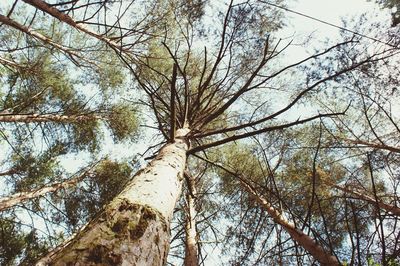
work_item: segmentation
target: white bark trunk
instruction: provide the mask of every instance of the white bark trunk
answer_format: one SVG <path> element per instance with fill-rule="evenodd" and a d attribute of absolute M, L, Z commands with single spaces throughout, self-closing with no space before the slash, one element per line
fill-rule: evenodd
<path fill-rule="evenodd" d="M 16 29 L 25 33 L 26 34 L 31 36 L 60 50 L 72 56 L 74 56 L 81 59 L 82 60 L 90 63 L 89 61 L 82 56 L 76 52 L 62 45 L 55 42 L 51 39 L 45 36 L 40 33 L 35 31 L 30 28 L 23 25 L 22 25 L 6 16 L 0 14 L 0 22 L 5 24 Z"/>
<path fill-rule="evenodd" d="M 112 40 L 87 28 L 81 24 L 74 21 L 70 16 L 65 13 L 60 12 L 59 10 L 51 6 L 45 2 L 41 0 L 22 0 L 25 2 L 37 8 L 66 23 L 75 28 L 104 42 L 111 46 L 116 48 L 122 50 L 122 48 L 119 44 Z"/>
<path fill-rule="evenodd" d="M 0 114 L 0 122 L 10 122 L 33 123 L 53 122 L 60 123 L 74 123 L 87 121 L 99 119 L 102 119 L 102 117 L 97 115 L 67 115 L 45 114 Z"/>
<path fill-rule="evenodd" d="M 185 253 L 184 266 L 197 266 L 198 264 L 197 240 L 196 221 L 196 215 L 197 215 L 195 207 L 195 199 L 194 197 L 196 194 L 195 180 L 192 176 L 188 175 L 188 183 L 189 191 L 187 195 L 187 206 L 185 226 L 185 234 L 186 232 L 185 241 Z"/>
<path fill-rule="evenodd" d="M 165 145 L 154 160 L 145 168 L 139 172 L 120 194 L 80 232 L 66 244 L 40 260 L 37 265 L 73 265 L 78 266 L 97 265 L 165 265 L 168 252 L 170 239 L 169 225 L 176 202 L 181 192 L 183 173 L 186 162 L 186 153 L 189 147 L 184 138 L 188 131 L 179 129 L 174 143 Z"/>
<path fill-rule="evenodd" d="M 85 176 L 79 176 L 79 177 L 68 180 L 64 182 L 54 184 L 37 189 L 33 191 L 16 193 L 10 196 L 6 197 L 0 199 L 0 211 L 2 211 L 6 209 L 14 206 L 30 199 L 39 197 L 44 195 L 50 192 L 53 192 L 58 190 L 67 188 L 73 186 L 74 186 Z"/>

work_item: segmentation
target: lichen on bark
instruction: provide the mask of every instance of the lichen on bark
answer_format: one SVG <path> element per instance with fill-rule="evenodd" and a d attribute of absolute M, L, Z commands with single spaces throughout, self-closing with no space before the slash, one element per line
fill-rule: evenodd
<path fill-rule="evenodd" d="M 70 243 L 69 252 L 60 255 L 55 254 L 52 265 L 156 265 L 161 265 L 165 259 L 166 251 L 160 252 L 160 246 L 165 246 L 163 242 L 169 241 L 169 229 L 167 224 L 163 217 L 155 210 L 148 206 L 131 203 L 127 200 L 119 200 L 111 204 L 89 224 L 87 228 L 82 232 L 75 239 L 74 243 Z M 146 257 L 143 253 L 149 253 Z"/>
<path fill-rule="evenodd" d="M 120 202 L 118 209 L 118 215 L 116 220 L 111 216 L 115 214 L 112 210 L 109 215 L 110 227 L 112 231 L 116 234 L 116 237 L 128 236 L 133 240 L 138 239 L 143 236 L 152 220 L 153 221 L 159 220 L 164 226 L 167 231 L 167 226 L 162 216 L 155 210 L 150 207 L 137 204 L 132 204 L 125 200 Z"/>

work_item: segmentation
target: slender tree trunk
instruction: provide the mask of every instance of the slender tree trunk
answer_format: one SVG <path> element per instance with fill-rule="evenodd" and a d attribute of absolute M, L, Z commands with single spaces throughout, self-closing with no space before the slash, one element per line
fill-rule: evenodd
<path fill-rule="evenodd" d="M 107 37 L 91 30 L 80 23 L 79 23 L 75 21 L 67 14 L 60 11 L 56 8 L 51 6 L 45 2 L 41 0 L 22 0 L 25 2 L 60 20 L 64 22 L 78 30 L 83 32 L 96 38 L 102 41 L 115 48 L 122 50 L 122 48 L 119 44 Z"/>
<path fill-rule="evenodd" d="M 368 147 L 370 147 L 376 149 L 385 150 L 396 153 L 400 153 L 400 148 L 398 147 L 381 144 L 370 142 L 365 141 L 361 140 L 354 140 L 345 138 L 341 138 L 342 140 L 351 144 L 362 145 Z"/>
<path fill-rule="evenodd" d="M 16 174 L 18 173 L 18 170 L 14 169 L 10 169 L 4 172 L 0 172 L 0 176 L 6 176 Z"/>
<path fill-rule="evenodd" d="M 45 114 L 0 114 L 0 122 L 11 122 L 34 123 L 52 122 L 61 123 L 73 123 L 82 122 L 99 119 L 103 118 L 97 115 L 86 114 L 80 115 L 67 115 Z"/>
<path fill-rule="evenodd" d="M 67 188 L 73 186 L 74 186 L 85 176 L 84 175 L 77 177 L 67 181 L 54 184 L 37 189 L 32 191 L 24 192 L 17 193 L 8 197 L 1 198 L 0 201 L 0 211 L 2 211 L 6 209 L 14 206 L 30 199 L 39 197 L 44 195 L 50 192 L 53 192 L 58 190 Z"/>
<path fill-rule="evenodd" d="M 70 56 L 74 56 L 84 61 L 89 61 L 86 59 L 75 51 L 72 50 L 67 47 L 64 46 L 55 42 L 51 39 L 38 32 L 35 31 L 30 28 L 23 25 L 22 25 L 6 16 L 0 14 L 0 22 L 5 24 L 18 30 L 24 32 L 24 33 L 33 37 L 62 51 L 70 55 Z"/>
<path fill-rule="evenodd" d="M 78 266 L 89 265 L 165 265 L 169 248 L 170 234 L 169 225 L 176 202 L 180 195 L 182 186 L 183 172 L 186 162 L 186 153 L 189 148 L 184 136 L 188 133 L 188 129 L 179 129 L 174 142 L 164 146 L 154 160 L 145 168 L 137 173 L 133 179 L 118 196 L 113 199 L 91 222 L 72 239 L 40 260 L 36 265 L 74 265 Z"/>
<path fill-rule="evenodd" d="M 12 61 L 5 58 L 0 57 L 0 64 L 6 65 L 17 69 L 23 68 L 23 66 L 16 63 Z"/>
<path fill-rule="evenodd" d="M 187 175 L 188 186 L 189 190 L 186 196 L 187 201 L 187 205 L 185 229 L 185 255 L 184 266 L 198 266 L 198 255 L 197 242 L 196 219 L 196 215 L 197 215 L 195 207 L 195 196 L 197 192 L 196 190 L 194 177 L 190 175 Z"/>
<path fill-rule="evenodd" d="M 381 209 L 385 210 L 393 214 L 393 215 L 400 216 L 400 208 L 396 206 L 389 204 L 387 204 L 381 201 L 378 201 L 374 198 L 365 194 L 363 194 L 352 189 L 347 188 L 342 186 L 332 184 L 331 186 L 341 191 L 352 195 L 360 199 L 361 200 L 366 201 L 370 203 L 378 205 Z"/>
<path fill-rule="evenodd" d="M 341 265 L 335 256 L 328 253 L 314 240 L 309 236 L 297 228 L 296 228 L 294 224 L 285 219 L 281 212 L 276 209 L 264 198 L 257 193 L 251 186 L 247 184 L 244 180 L 240 179 L 241 185 L 245 188 L 248 193 L 250 193 L 269 215 L 273 218 L 275 222 L 281 225 L 292 238 L 308 252 L 322 265 Z"/>

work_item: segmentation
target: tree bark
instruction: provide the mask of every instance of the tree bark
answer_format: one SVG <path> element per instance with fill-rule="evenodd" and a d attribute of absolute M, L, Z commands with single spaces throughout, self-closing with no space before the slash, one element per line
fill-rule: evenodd
<path fill-rule="evenodd" d="M 170 232 L 169 227 L 175 205 L 181 192 L 183 173 L 186 162 L 186 153 L 188 149 L 188 144 L 185 138 L 188 129 L 179 129 L 174 143 L 165 145 L 147 167 L 137 173 L 121 193 L 117 196 L 90 222 L 75 237 L 40 260 L 36 265 L 73 265 L 77 266 L 90 265 L 165 265 L 169 248 Z"/>
<path fill-rule="evenodd" d="M 98 119 L 102 119 L 102 117 L 97 115 L 86 114 L 80 115 L 67 115 L 45 114 L 0 114 L 0 122 L 11 122 L 34 123 L 52 122 L 61 123 L 73 123 L 89 121 Z"/>
<path fill-rule="evenodd" d="M 400 208 L 396 206 L 389 204 L 385 203 L 382 201 L 378 200 L 378 201 L 372 197 L 354 190 L 355 189 L 351 189 L 341 186 L 332 184 L 331 186 L 341 191 L 352 195 L 360 199 L 361 200 L 366 201 L 370 203 L 378 205 L 378 207 L 389 212 L 393 214 L 393 215 L 400 216 Z"/>
<path fill-rule="evenodd" d="M 0 64 L 6 65 L 12 67 L 16 69 L 20 69 L 24 67 L 23 66 L 16 63 L 12 61 L 5 58 L 0 57 Z"/>
<path fill-rule="evenodd" d="M 37 189 L 32 191 L 16 193 L 16 194 L 0 199 L 0 211 L 2 211 L 6 209 L 14 206 L 30 199 L 39 197 L 44 195 L 50 192 L 53 192 L 58 190 L 67 188 L 73 186 L 74 186 L 85 176 L 84 175 L 77 177 L 67 181 L 54 184 Z"/>
<path fill-rule="evenodd" d="M 195 207 L 195 196 L 197 192 L 196 190 L 194 177 L 190 175 L 186 175 L 189 190 L 186 196 L 187 200 L 187 208 L 185 220 L 185 253 L 184 266 L 197 266 L 198 264 L 197 236 L 196 225 L 196 215 L 197 215 Z"/>
<path fill-rule="evenodd" d="M 281 212 L 276 209 L 264 198 L 255 191 L 251 186 L 247 184 L 244 180 L 240 179 L 241 184 L 247 192 L 251 194 L 255 199 L 269 215 L 273 218 L 275 222 L 281 225 L 292 238 L 308 252 L 322 265 L 341 265 L 335 256 L 328 253 L 314 240 L 309 236 L 297 228 L 296 228 L 294 224 L 285 219 Z"/>
<path fill-rule="evenodd" d="M 17 170 L 13 168 L 6 171 L 2 172 L 0 172 L 0 176 L 6 176 L 16 174 L 18 173 L 18 170 Z"/>
<path fill-rule="evenodd" d="M 352 144 L 358 145 L 362 145 L 365 147 L 370 147 L 374 149 L 386 150 L 392 152 L 396 153 L 400 153 L 400 149 L 399 147 L 391 146 L 381 143 L 381 144 L 371 142 L 360 140 L 354 140 L 346 138 L 339 138 L 346 142 Z"/>
<path fill-rule="evenodd" d="M 85 27 L 81 24 L 75 21 L 68 15 L 59 11 L 59 10 L 51 6 L 45 2 L 41 0 L 22 0 L 25 2 L 33 6 L 54 17 L 64 22 L 78 30 L 83 32 L 100 40 L 106 43 L 112 47 L 122 50 L 122 48 L 119 44 L 103 35 L 97 33 Z"/>
<path fill-rule="evenodd" d="M 74 51 L 60 44 L 55 42 L 51 39 L 38 32 L 35 31 L 30 28 L 23 25 L 22 25 L 6 16 L 0 14 L 0 22 L 5 24 L 24 33 L 33 37 L 62 51 L 71 56 L 74 56 L 81 59 L 82 60 L 91 63 L 81 55 Z"/>

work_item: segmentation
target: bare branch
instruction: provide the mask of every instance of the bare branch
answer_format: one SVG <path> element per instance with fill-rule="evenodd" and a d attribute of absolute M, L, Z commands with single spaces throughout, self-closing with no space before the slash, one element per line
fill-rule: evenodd
<path fill-rule="evenodd" d="M 258 130 L 254 130 L 250 132 L 245 133 L 236 135 L 233 135 L 224 139 L 213 142 L 199 146 L 196 147 L 189 150 L 189 154 L 193 153 L 224 144 L 233 141 L 249 137 L 263 133 L 264 133 L 276 130 L 280 130 L 311 121 L 320 118 L 333 116 L 344 115 L 346 111 L 338 113 L 333 113 L 321 114 L 305 119 L 295 121 L 290 123 L 274 126 L 266 127 Z"/>

